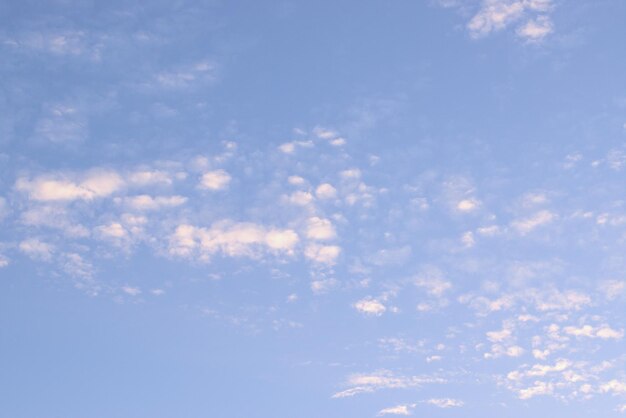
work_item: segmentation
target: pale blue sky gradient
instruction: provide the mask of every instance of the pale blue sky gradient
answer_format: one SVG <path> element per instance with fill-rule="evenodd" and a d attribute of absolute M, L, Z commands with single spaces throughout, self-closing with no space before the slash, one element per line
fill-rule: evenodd
<path fill-rule="evenodd" d="M 4 1 L 0 9 L 0 417 L 142 417 L 291 418 L 404 416 L 429 417 L 619 417 L 625 415 L 626 163 L 626 3 L 612 0 L 504 0 L 274 1 L 64 2 Z"/>

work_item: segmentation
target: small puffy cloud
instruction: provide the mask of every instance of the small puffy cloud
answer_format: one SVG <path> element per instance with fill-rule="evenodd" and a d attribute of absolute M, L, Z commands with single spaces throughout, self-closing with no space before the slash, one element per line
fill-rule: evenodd
<path fill-rule="evenodd" d="M 289 143 L 284 143 L 279 146 L 278 149 L 282 152 L 286 154 L 291 154 L 295 152 L 296 147 L 296 143 L 294 142 L 287 142 Z"/>
<path fill-rule="evenodd" d="M 596 334 L 594 335 L 598 338 L 605 339 L 622 339 L 624 335 L 624 331 L 622 330 L 616 330 L 611 328 L 607 326 L 604 326 L 597 330 Z"/>
<path fill-rule="evenodd" d="M 492 342 L 502 342 L 507 340 L 511 338 L 512 334 L 512 330 L 509 328 L 504 328 L 504 329 L 497 331 L 491 331 L 486 333 L 488 340 Z"/>
<path fill-rule="evenodd" d="M 440 408 L 442 408 L 462 407 L 464 404 L 464 402 L 460 400 L 448 398 L 432 398 L 434 399 L 429 399 L 423 402 Z"/>
<path fill-rule="evenodd" d="M 388 370 L 381 370 L 368 374 L 354 374 L 349 377 L 346 383 L 349 388 L 345 390 L 335 393 L 331 398 L 343 398 L 350 397 L 364 393 L 369 393 L 384 389 L 399 389 L 415 387 L 420 387 L 426 384 L 441 383 L 445 383 L 445 379 L 428 376 L 407 376 L 397 375 Z"/>
<path fill-rule="evenodd" d="M 327 240 L 336 238 L 336 232 L 334 227 L 330 220 L 317 217 L 310 217 L 307 222 L 307 227 L 306 234 L 308 238 L 316 240 Z"/>
<path fill-rule="evenodd" d="M 340 172 L 340 176 L 344 179 L 359 179 L 361 176 L 361 172 L 360 170 L 356 168 L 352 168 L 352 169 L 345 170 Z"/>
<path fill-rule="evenodd" d="M 600 385 L 600 391 L 604 393 L 625 394 L 626 392 L 626 382 L 614 379 Z"/>
<path fill-rule="evenodd" d="M 379 410 L 378 416 L 391 415 L 402 415 L 406 416 L 411 415 L 411 409 L 415 407 L 415 404 L 408 405 L 404 404 L 406 405 L 398 405 L 393 407 L 385 408 L 380 411 Z"/>
<path fill-rule="evenodd" d="M 461 212 L 471 212 L 477 209 L 480 205 L 480 201 L 474 198 L 467 198 L 469 199 L 464 199 L 458 202 L 456 206 L 456 209 Z"/>
<path fill-rule="evenodd" d="M 510 225 L 522 235 L 528 234 L 528 233 L 541 226 L 547 225 L 556 219 L 556 215 L 552 212 L 547 210 L 542 210 L 527 218 L 523 219 L 515 220 Z"/>
<path fill-rule="evenodd" d="M 298 234 L 292 230 L 288 230 L 270 229 L 266 234 L 266 242 L 269 248 L 276 250 L 289 252 L 295 247 L 299 240 Z"/>
<path fill-rule="evenodd" d="M 330 140 L 330 144 L 333 146 L 337 147 L 345 145 L 347 141 L 344 138 L 340 137 L 338 138 L 337 138 Z"/>
<path fill-rule="evenodd" d="M 600 284 L 600 289 L 608 300 L 613 300 L 617 298 L 626 294 L 625 289 L 626 291 L 626 281 L 614 280 L 608 280 Z"/>
<path fill-rule="evenodd" d="M 542 396 L 551 395 L 554 390 L 554 385 L 550 382 L 536 381 L 533 386 L 526 388 L 518 390 L 518 397 L 523 400 L 527 400 L 536 396 Z"/>
<path fill-rule="evenodd" d="M 323 139 L 332 139 L 336 137 L 337 133 L 334 131 L 320 127 L 315 127 L 317 128 L 314 128 L 313 132 L 318 138 Z"/>
<path fill-rule="evenodd" d="M 297 148 L 312 148 L 314 145 L 312 141 L 291 141 L 293 142 L 282 143 L 278 148 L 282 153 L 287 154 L 294 154 Z"/>
<path fill-rule="evenodd" d="M 312 261 L 322 264 L 330 265 L 334 265 L 341 252 L 341 248 L 339 246 L 331 245 L 322 245 L 312 244 L 307 246 L 304 253 L 306 258 Z"/>
<path fill-rule="evenodd" d="M 293 175 L 295 176 L 289 176 L 288 179 L 287 178 L 289 184 L 297 186 L 303 185 L 307 182 L 306 181 L 303 177 Z"/>
<path fill-rule="evenodd" d="M 524 11 L 524 1 L 488 0 L 484 0 L 481 8 L 477 14 L 473 17 L 467 25 L 467 27 L 473 37 L 482 37 L 494 31 L 500 30 L 504 28 L 511 22 L 521 17 Z"/>
<path fill-rule="evenodd" d="M 296 191 L 288 196 L 287 199 L 290 204 L 298 206 L 306 206 L 313 202 L 314 199 L 312 194 L 308 192 L 302 191 Z"/>
<path fill-rule="evenodd" d="M 19 191 L 28 193 L 29 197 L 34 200 L 41 201 L 58 201 L 91 200 L 97 198 L 106 197 L 114 193 L 119 190 L 124 186 L 124 182 L 118 173 L 111 171 L 97 170 L 89 173 L 83 176 L 82 180 L 77 181 L 66 176 L 55 175 L 49 176 L 41 176 L 31 180 L 24 178 L 18 179 L 15 187 Z"/>
<path fill-rule="evenodd" d="M 71 276 L 88 280 L 92 278 L 94 272 L 94 268 L 91 263 L 86 260 L 78 253 L 67 253 L 63 255 L 62 269 Z M 87 286 L 83 283 L 78 283 L 75 285 L 79 288 L 86 288 Z M 91 292 L 95 291 L 93 289 L 89 288 L 87 288 Z"/>
<path fill-rule="evenodd" d="M 586 306 L 591 304 L 591 297 L 585 294 L 574 290 L 568 290 L 563 292 L 553 289 L 541 291 L 530 290 L 527 294 L 528 299 L 532 300 L 535 304 L 536 308 L 541 311 L 550 311 L 554 310 L 571 311 L 579 310 Z"/>
<path fill-rule="evenodd" d="M 374 316 L 380 316 L 386 311 L 386 307 L 382 303 L 375 299 L 370 298 L 366 298 L 356 302 L 353 306 L 358 311 L 364 314 Z"/>
<path fill-rule="evenodd" d="M 461 237 L 461 242 L 465 248 L 470 248 L 474 247 L 475 243 L 475 240 L 474 235 L 472 231 L 466 231 Z"/>
<path fill-rule="evenodd" d="M 141 294 L 142 293 L 140 289 L 136 287 L 126 286 L 124 286 L 120 289 L 126 294 L 132 296 L 137 296 Z"/>
<path fill-rule="evenodd" d="M 0 254 L 0 268 L 2 268 L 8 266 L 10 262 L 8 258 L 2 254 Z"/>
<path fill-rule="evenodd" d="M 539 16 L 538 18 L 529 20 L 524 24 L 518 28 L 516 32 L 518 36 L 529 41 L 534 42 L 541 41 L 549 34 L 553 31 L 553 26 L 552 22 L 549 17 L 545 16 Z"/>
<path fill-rule="evenodd" d="M 321 184 L 316 188 L 315 193 L 318 199 L 322 199 L 322 200 L 335 198 L 337 194 L 337 190 L 330 184 L 328 183 L 325 183 Z"/>
<path fill-rule="evenodd" d="M 552 26 L 546 13 L 550 11 L 552 7 L 552 0 L 483 0 L 480 9 L 472 18 L 467 25 L 470 35 L 475 38 L 483 37 L 493 32 L 499 31 L 505 28 L 514 22 L 518 21 L 525 17 L 528 18 L 524 24 L 518 28 L 517 32 L 519 36 L 525 39 L 537 41 L 541 39 L 552 31 Z M 527 16 L 537 16 L 534 18 Z"/>
<path fill-rule="evenodd" d="M 251 223 L 236 223 L 226 220 L 214 224 L 209 228 L 201 228 L 186 224 L 179 225 L 169 239 L 169 253 L 174 256 L 189 257 L 195 254 L 202 260 L 208 260 L 211 256 L 219 254 L 232 257 L 244 256 L 249 257 L 257 257 L 265 251 L 292 254 L 299 238 L 295 231 L 288 229 L 269 228 L 262 225 Z"/>
<path fill-rule="evenodd" d="M 311 282 L 310 287 L 313 293 L 317 294 L 321 294 L 325 293 L 329 291 L 337 285 L 337 281 L 332 278 L 326 279 L 315 280 Z"/>
<path fill-rule="evenodd" d="M 121 224 L 116 222 L 113 222 L 107 225 L 103 225 L 97 228 L 98 232 L 103 236 L 109 238 L 115 238 L 119 239 L 124 238 L 128 236 L 128 232 Z"/>
<path fill-rule="evenodd" d="M 231 180 L 231 175 L 222 169 L 218 169 L 204 173 L 200 180 L 200 188 L 208 190 L 222 190 L 227 188 Z"/>
<path fill-rule="evenodd" d="M 182 196 L 160 196 L 154 197 L 143 194 L 145 195 L 140 195 L 124 198 L 124 204 L 130 208 L 136 210 L 143 211 L 158 210 L 164 208 L 170 208 L 180 206 L 187 202 L 187 198 Z"/>
<path fill-rule="evenodd" d="M 429 294 L 436 297 L 442 297 L 447 290 L 451 289 L 452 286 L 450 282 L 444 280 L 442 272 L 438 268 L 432 267 L 428 267 L 414 279 L 414 283 L 417 287 L 424 288 L 427 292 Z"/>
<path fill-rule="evenodd" d="M 522 347 L 518 346 L 511 346 L 506 349 L 506 355 L 510 357 L 518 357 L 522 356 L 525 352 L 525 351 Z"/>
<path fill-rule="evenodd" d="M 141 186 L 154 185 L 162 184 L 163 185 L 168 185 L 172 184 L 172 179 L 169 173 L 163 171 L 157 170 L 137 170 L 139 171 L 132 172 L 129 176 L 129 181 L 133 184 Z"/>
<path fill-rule="evenodd" d="M 31 238 L 21 241 L 19 244 L 19 250 L 31 258 L 36 260 L 40 260 L 49 261 L 54 251 L 54 246 L 46 243 L 36 238 Z"/>
<path fill-rule="evenodd" d="M 490 236 L 494 236 L 500 233 L 501 231 L 499 226 L 495 225 L 491 225 L 489 226 L 481 227 L 477 228 L 476 232 L 480 235 L 490 237 Z"/>

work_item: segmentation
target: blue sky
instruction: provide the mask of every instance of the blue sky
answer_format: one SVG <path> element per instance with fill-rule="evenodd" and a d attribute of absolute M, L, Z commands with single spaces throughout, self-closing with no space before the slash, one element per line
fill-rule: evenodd
<path fill-rule="evenodd" d="M 626 413 L 625 330 L 626 268 L 626 59 L 624 53 L 626 4 L 618 1 L 513 0 L 271 1 L 59 2 L 4 1 L 0 12 L 0 417 L 422 417 L 621 417 Z"/>

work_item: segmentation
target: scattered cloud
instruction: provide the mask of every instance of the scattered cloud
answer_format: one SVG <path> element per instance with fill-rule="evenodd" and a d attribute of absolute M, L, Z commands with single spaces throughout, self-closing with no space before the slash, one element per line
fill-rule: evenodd
<path fill-rule="evenodd" d="M 387 309 L 382 303 L 375 299 L 370 298 L 366 298 L 356 302 L 353 307 L 358 311 L 364 314 L 374 316 L 381 316 Z"/>
<path fill-rule="evenodd" d="M 200 180 L 200 188 L 213 191 L 222 190 L 226 189 L 230 183 L 232 178 L 229 173 L 222 169 L 217 169 L 219 170 L 210 171 L 203 174 Z"/>

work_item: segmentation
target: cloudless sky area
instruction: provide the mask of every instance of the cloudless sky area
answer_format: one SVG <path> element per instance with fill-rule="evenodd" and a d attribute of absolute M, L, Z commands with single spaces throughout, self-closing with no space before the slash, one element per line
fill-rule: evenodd
<path fill-rule="evenodd" d="M 626 2 L 615 0 L 399 0 L 141 1 L 0 1 L 0 418 L 160 417 L 269 418 L 457 417 L 470 418 L 605 418 L 626 416 Z"/>

